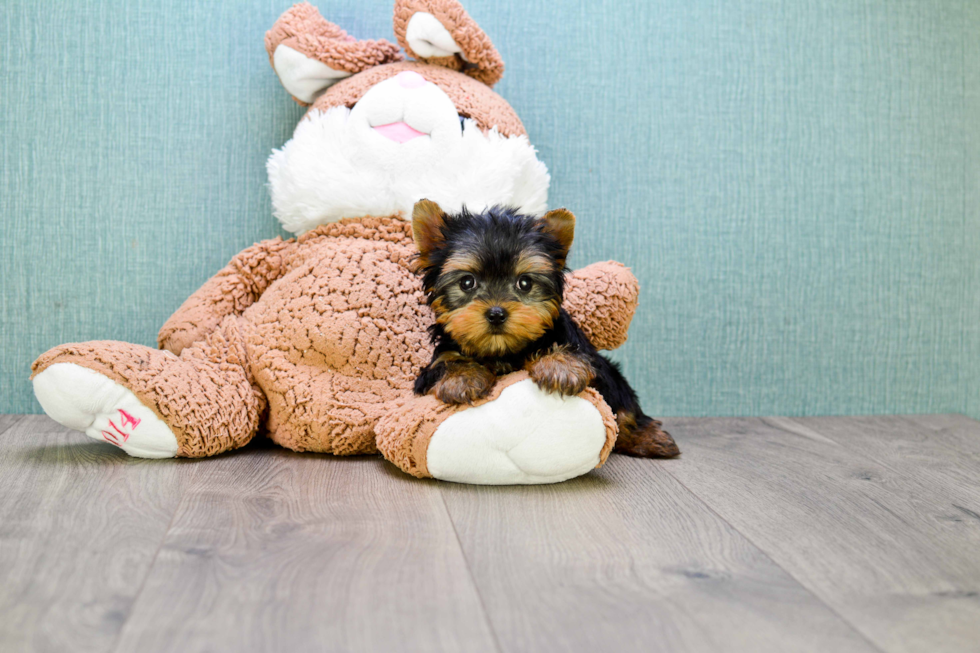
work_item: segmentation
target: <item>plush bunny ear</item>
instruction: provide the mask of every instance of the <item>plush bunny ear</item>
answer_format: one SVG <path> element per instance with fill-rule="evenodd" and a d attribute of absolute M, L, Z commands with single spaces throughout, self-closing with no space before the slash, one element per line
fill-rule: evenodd
<path fill-rule="evenodd" d="M 337 81 L 374 66 L 404 59 L 397 46 L 385 40 L 357 40 L 339 27 L 323 18 L 315 7 L 307 3 L 295 5 L 281 16 L 265 35 L 265 45 L 273 67 L 287 91 L 301 104 L 308 105 L 321 93 Z"/>
<path fill-rule="evenodd" d="M 492 87 L 502 77 L 504 70 L 503 61 L 487 35 L 479 27 L 456 0 L 396 0 L 394 18 L 394 29 L 398 42 L 405 50 L 408 55 L 426 63 L 445 67 L 462 72 Z"/>

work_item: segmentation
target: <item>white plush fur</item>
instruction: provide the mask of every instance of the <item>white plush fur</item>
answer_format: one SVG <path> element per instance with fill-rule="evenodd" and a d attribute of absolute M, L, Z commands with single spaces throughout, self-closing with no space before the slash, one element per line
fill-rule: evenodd
<path fill-rule="evenodd" d="M 451 56 L 458 53 L 462 55 L 461 49 L 455 41 L 446 27 L 433 15 L 427 12 L 415 12 L 409 20 L 405 32 L 405 38 L 411 48 L 418 56 L 426 58 Z"/>
<path fill-rule="evenodd" d="M 457 112 L 449 97 L 431 82 L 416 88 L 404 88 L 395 76 L 371 88 L 352 109 L 336 107 L 324 112 L 314 111 L 300 122 L 291 140 L 270 156 L 267 165 L 274 212 L 286 230 L 298 234 L 345 217 L 400 214 L 408 218 L 415 202 L 426 197 L 449 211 L 458 211 L 464 205 L 475 211 L 497 204 L 511 206 L 527 214 L 542 215 L 546 210 L 549 175 L 526 137 L 504 137 L 495 130 L 485 134 L 469 119 L 461 131 Z M 402 143 L 393 142 L 372 128 L 401 121 L 427 135 Z"/>
<path fill-rule="evenodd" d="M 594 405 L 579 397 L 563 397 L 542 391 L 529 379 L 506 388 L 496 400 L 455 414 L 440 425 L 432 437 L 427 452 L 427 469 L 437 479 L 463 483 L 492 485 L 511 484 L 543 484 L 560 482 L 586 473 L 598 464 L 600 452 L 605 442 L 605 428 L 600 414 Z"/>
<path fill-rule="evenodd" d="M 65 426 L 83 432 L 97 441 L 114 443 L 106 438 L 103 433 L 117 433 L 116 428 L 129 433 L 129 438 L 117 445 L 131 456 L 145 458 L 174 458 L 178 450 L 177 439 L 167 425 L 139 401 L 131 391 L 99 373 L 72 363 L 57 363 L 49 367 L 35 377 L 33 381 L 34 392 L 44 411 L 54 420 Z M 121 419 L 120 410 L 140 421 L 135 427 Z"/>

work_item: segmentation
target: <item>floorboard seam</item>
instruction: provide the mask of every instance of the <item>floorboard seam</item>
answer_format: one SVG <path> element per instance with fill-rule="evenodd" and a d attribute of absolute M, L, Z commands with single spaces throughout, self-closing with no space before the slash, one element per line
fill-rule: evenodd
<path fill-rule="evenodd" d="M 112 646 L 108 649 L 114 653 L 118 653 L 119 646 L 121 645 L 121 637 L 132 616 L 135 607 L 144 590 L 154 568 L 160 552 L 165 544 L 170 531 L 177 515 L 186 497 L 186 489 L 177 504 L 171 517 L 164 531 L 159 544 L 152 557 L 151 562 L 130 605 L 130 609 L 113 642 Z M 190 487 L 190 482 L 183 487 Z"/>
<path fill-rule="evenodd" d="M 503 653 L 503 649 L 501 645 L 481 592 L 475 578 L 453 518 L 450 512 L 443 492 L 441 488 L 437 488 L 448 520 L 452 528 L 454 536 L 465 564 L 469 578 L 476 594 L 486 623 L 492 637 L 495 648 L 499 653 Z"/>
<path fill-rule="evenodd" d="M 664 467 L 663 470 L 683 487 L 713 514 L 740 535 L 764 556 L 796 582 L 811 596 L 835 615 L 873 649 L 882 653 L 890 653 L 881 647 L 873 641 L 850 620 L 831 606 L 802 581 L 779 563 L 763 548 L 756 543 L 749 535 L 743 532 L 717 511 L 703 498 L 689 487 L 679 478 Z"/>

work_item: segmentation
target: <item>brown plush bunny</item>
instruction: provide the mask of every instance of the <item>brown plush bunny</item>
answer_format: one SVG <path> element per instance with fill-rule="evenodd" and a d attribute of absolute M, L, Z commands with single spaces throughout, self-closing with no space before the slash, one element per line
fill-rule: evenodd
<path fill-rule="evenodd" d="M 412 394 L 412 380 L 432 353 L 426 329 L 433 319 L 410 267 L 415 252 L 409 222 L 412 204 L 426 196 L 449 210 L 504 204 L 537 216 L 545 212 L 548 177 L 512 108 L 490 89 L 503 73 L 503 63 L 487 37 L 454 0 L 399 0 L 395 7 L 395 31 L 400 44 L 416 61 L 403 61 L 397 47 L 385 41 L 356 41 L 306 3 L 292 7 L 265 36 L 270 60 L 286 89 L 300 102 L 312 105 L 290 141 L 269 158 L 268 168 L 275 215 L 298 238 L 266 240 L 243 251 L 191 296 L 160 330 L 160 351 L 128 343 L 105 341 L 63 345 L 46 352 L 34 363 L 33 388 L 43 408 L 54 420 L 141 457 L 207 457 L 244 445 L 261 431 L 288 449 L 349 455 L 380 452 L 408 474 L 463 482 L 493 484 L 554 482 L 580 475 L 601 464 L 612 450 L 617 434 L 615 417 L 591 388 L 573 398 L 546 394 L 521 372 L 502 378 L 489 396 L 472 406 L 450 406 Z M 636 279 L 623 265 L 611 262 L 592 265 L 570 274 L 565 305 L 597 347 L 611 350 L 623 343 L 639 294 Z"/>

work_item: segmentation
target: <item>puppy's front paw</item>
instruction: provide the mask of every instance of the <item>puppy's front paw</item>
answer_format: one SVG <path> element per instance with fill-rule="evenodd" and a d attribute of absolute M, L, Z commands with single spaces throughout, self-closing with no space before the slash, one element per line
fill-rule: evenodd
<path fill-rule="evenodd" d="M 534 382 L 544 391 L 571 396 L 578 395 L 590 384 L 595 375 L 593 368 L 587 360 L 563 349 L 559 349 L 533 359 L 527 366 L 527 371 Z"/>
<path fill-rule="evenodd" d="M 471 403 L 487 395 L 496 381 L 496 375 L 484 366 L 474 362 L 448 364 L 446 373 L 436 384 L 432 390 L 439 400 L 448 404 L 456 404 Z"/>

